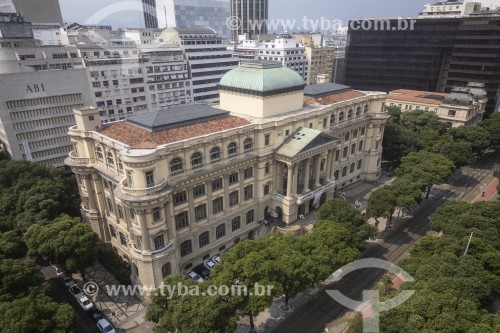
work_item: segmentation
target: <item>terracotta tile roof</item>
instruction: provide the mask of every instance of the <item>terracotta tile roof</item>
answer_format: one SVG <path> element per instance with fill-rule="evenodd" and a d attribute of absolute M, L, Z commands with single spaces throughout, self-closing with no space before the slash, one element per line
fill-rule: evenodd
<path fill-rule="evenodd" d="M 316 99 L 317 98 L 305 98 L 307 104 L 313 104 L 318 103 L 322 105 L 328 105 L 336 103 L 338 103 L 346 101 L 360 97 L 366 96 L 366 94 L 362 92 L 353 90 L 343 92 L 334 94 L 321 97 Z"/>
<path fill-rule="evenodd" d="M 431 92 L 412 90 L 400 89 L 389 92 L 387 100 L 392 100 L 406 102 L 419 103 L 426 104 L 439 105 L 443 103 L 445 97 L 449 95 L 445 93 Z M 437 96 L 444 97 L 441 100 L 427 97 L 424 96 L 430 96 Z"/>
<path fill-rule="evenodd" d="M 218 132 L 250 124 L 250 122 L 242 118 L 231 116 L 224 118 L 180 127 L 152 133 L 152 132 L 124 121 L 110 124 L 101 129 L 100 133 L 111 138 L 130 146 L 132 148 L 155 148 L 160 145 L 188 139 Z"/>

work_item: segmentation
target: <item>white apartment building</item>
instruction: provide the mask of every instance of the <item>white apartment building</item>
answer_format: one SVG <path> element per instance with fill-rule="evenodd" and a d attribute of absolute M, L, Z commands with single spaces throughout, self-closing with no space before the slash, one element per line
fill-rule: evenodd
<path fill-rule="evenodd" d="M 299 217 L 332 198 L 335 190 L 362 180 L 379 179 L 384 128 L 388 118 L 384 111 L 385 93 L 363 92 L 328 83 L 304 88 L 305 82 L 299 74 L 275 62 L 246 62 L 224 75 L 220 83 L 220 105 L 212 106 L 194 104 L 174 107 L 167 112 L 154 112 L 137 115 L 120 122 L 101 125 L 98 108 L 79 108 L 74 111 L 77 125 L 68 130 L 74 147 L 66 162 L 77 175 L 82 202 L 82 214 L 102 240 L 132 265 L 132 283 L 158 287 L 167 275 L 180 273 L 201 264 L 203 260 L 223 251 L 244 239 L 253 238 L 261 220 L 275 214 L 287 224 L 293 224 Z"/>
<path fill-rule="evenodd" d="M 481 2 L 463 2 L 453 0 L 451 1 L 446 1 L 438 2 L 434 4 L 426 4 L 423 11 L 420 15 L 420 17 L 426 17 L 424 18 L 434 17 L 438 17 L 449 16 L 454 17 L 467 16 L 476 13 L 480 13 L 482 5 Z"/>
<path fill-rule="evenodd" d="M 454 87 L 450 93 L 445 93 L 429 92 L 401 89 L 390 92 L 387 98 L 386 106 L 397 106 L 404 112 L 415 110 L 419 110 L 436 113 L 440 120 L 446 123 L 448 127 L 471 126 L 478 124 L 482 119 L 485 112 L 485 108 L 487 101 L 487 96 L 484 88 L 484 84 L 472 82 L 465 87 Z"/>
<path fill-rule="evenodd" d="M 169 28 L 163 31 L 160 38 L 166 43 L 178 45 L 184 52 L 188 60 L 192 81 L 193 97 L 193 101 L 199 103 L 215 103 L 219 101 L 219 96 L 218 85 L 223 75 L 238 65 L 238 59 L 232 57 L 232 52 L 227 50 L 225 41 L 217 35 L 216 31 L 212 29 Z"/>
<path fill-rule="evenodd" d="M 268 61 L 280 61 L 284 67 L 289 68 L 299 73 L 306 82 L 309 83 L 309 64 L 305 47 L 297 41 L 290 35 L 277 35 L 272 39 L 260 41 L 256 40 L 248 40 L 242 37 L 239 42 L 233 46 L 233 54 L 237 57 L 250 60 L 253 59 Z"/>
<path fill-rule="evenodd" d="M 67 127 L 74 125 L 73 109 L 87 105 L 96 105 L 89 84 L 90 79 L 83 60 L 78 49 L 74 47 L 41 47 L 39 43 L 33 39 L 8 39 L 2 38 L 0 42 L 0 101 L 0 148 L 8 153 L 13 159 L 33 161 L 45 165 L 60 167 L 64 166 L 64 159 L 72 148 L 72 144 L 67 135 Z"/>

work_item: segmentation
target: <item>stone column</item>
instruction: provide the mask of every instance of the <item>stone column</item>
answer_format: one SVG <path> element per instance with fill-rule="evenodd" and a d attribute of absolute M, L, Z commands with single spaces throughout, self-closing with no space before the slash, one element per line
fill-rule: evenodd
<path fill-rule="evenodd" d="M 293 185 L 293 174 L 294 174 L 293 170 L 293 166 L 292 164 L 288 164 L 288 170 L 287 189 L 287 197 L 290 198 L 292 197 L 293 189 L 292 191 Z"/>
<path fill-rule="evenodd" d="M 299 165 L 298 163 L 294 165 L 293 170 L 293 194 L 294 196 L 297 195 L 299 182 L 299 175 L 298 173 L 299 169 Z"/>
<path fill-rule="evenodd" d="M 331 171 L 332 161 L 333 157 L 332 150 L 329 150 L 328 152 L 326 165 L 325 169 L 325 173 L 326 181 L 329 182 L 330 182 L 331 178 Z"/>
<path fill-rule="evenodd" d="M 315 184 L 315 188 L 317 188 L 321 186 L 320 182 L 321 164 L 321 156 L 319 155 L 317 155 L 316 159 L 316 163 Z"/>
<path fill-rule="evenodd" d="M 139 217 L 141 229 L 142 239 L 143 250 L 146 251 L 151 251 L 151 248 L 149 236 L 146 219 L 145 212 L 145 210 L 136 210 L 136 213 Z"/>
<path fill-rule="evenodd" d="M 310 158 L 309 158 L 305 160 L 305 170 L 304 177 L 305 175 L 304 186 L 304 194 L 309 192 L 310 191 L 309 187 L 310 173 L 310 162 L 311 162 Z"/>
<path fill-rule="evenodd" d="M 94 195 L 94 190 L 92 182 L 92 175 L 82 175 L 82 179 L 84 180 L 86 190 L 87 190 L 89 205 L 89 209 L 90 211 L 94 210 L 95 211 L 97 210 L 95 194 Z"/>
<path fill-rule="evenodd" d="M 280 192 L 280 194 L 282 193 L 284 188 L 283 175 L 283 164 L 280 162 L 276 162 L 277 183 L 276 187 L 276 191 Z"/>

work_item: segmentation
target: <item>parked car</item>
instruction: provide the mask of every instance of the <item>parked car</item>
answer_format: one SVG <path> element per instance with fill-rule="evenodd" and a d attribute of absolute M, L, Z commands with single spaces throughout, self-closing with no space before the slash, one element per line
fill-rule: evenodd
<path fill-rule="evenodd" d="M 86 311 L 88 311 L 94 309 L 95 307 L 92 301 L 89 300 L 87 296 L 82 296 L 76 300 L 78 301 L 78 302 L 81 307 Z"/>
<path fill-rule="evenodd" d="M 217 256 L 214 256 L 211 260 L 217 264 L 221 262 L 221 259 L 219 255 L 215 255 Z"/>
<path fill-rule="evenodd" d="M 79 286 L 75 284 L 75 285 L 69 287 L 69 292 L 77 299 L 81 297 L 81 296 L 85 296 L 84 292 L 82 290 Z"/>
<path fill-rule="evenodd" d="M 92 309 L 88 312 L 90 317 L 97 323 L 99 321 L 104 318 L 102 314 L 97 310 L 95 308 L 93 309 Z"/>
<path fill-rule="evenodd" d="M 193 271 L 191 270 L 190 270 L 186 272 L 186 275 L 190 277 L 193 280 L 199 282 L 203 282 L 204 280 L 203 278 Z"/>
<path fill-rule="evenodd" d="M 210 271 L 208 269 L 204 268 L 201 271 L 201 276 L 205 279 L 207 280 L 210 279 Z"/>
<path fill-rule="evenodd" d="M 116 331 L 109 321 L 106 319 L 102 319 L 97 322 L 97 327 L 101 333 L 116 333 Z"/>
<path fill-rule="evenodd" d="M 62 276 L 64 274 L 62 270 L 56 265 L 51 263 L 50 265 L 58 277 Z"/>
<path fill-rule="evenodd" d="M 204 261 L 204 265 L 208 270 L 212 270 L 215 266 L 216 264 L 210 259 L 208 259 Z"/>
<path fill-rule="evenodd" d="M 76 284 L 72 277 L 64 275 L 63 274 L 62 279 L 64 283 L 67 287 L 71 287 L 75 285 L 76 285 Z"/>

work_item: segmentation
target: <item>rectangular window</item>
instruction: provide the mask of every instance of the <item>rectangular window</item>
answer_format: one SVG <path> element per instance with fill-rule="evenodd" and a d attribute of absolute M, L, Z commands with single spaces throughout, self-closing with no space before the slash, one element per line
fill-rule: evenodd
<path fill-rule="evenodd" d="M 344 147 L 343 152 L 343 158 L 347 158 L 348 154 L 348 147 Z"/>
<path fill-rule="evenodd" d="M 352 144 L 351 149 L 351 154 L 355 154 L 356 150 L 356 144 Z"/>
<path fill-rule="evenodd" d="M 207 215 L 206 204 L 202 204 L 196 207 L 195 208 L 195 221 L 198 222 L 207 218 Z"/>
<path fill-rule="evenodd" d="M 127 245 L 127 241 L 126 236 L 122 233 L 120 231 L 119 235 L 120 237 L 120 241 L 121 245 L 125 246 Z"/>
<path fill-rule="evenodd" d="M 244 170 L 244 178 L 245 180 L 253 177 L 253 167 L 251 167 Z"/>
<path fill-rule="evenodd" d="M 223 211 L 223 198 L 221 197 L 218 198 L 213 200 L 213 214 L 217 214 Z"/>
<path fill-rule="evenodd" d="M 117 238 L 117 236 L 116 227 L 112 225 L 109 226 L 110 230 L 110 233 L 113 238 Z"/>
<path fill-rule="evenodd" d="M 252 211 L 247 212 L 246 217 L 246 224 L 250 224 L 250 223 L 254 222 L 254 210 L 250 210 Z"/>
<path fill-rule="evenodd" d="M 270 193 L 270 185 L 268 184 L 267 183 L 264 187 L 264 195 L 269 195 Z"/>
<path fill-rule="evenodd" d="M 271 145 L 270 144 L 270 134 L 266 134 L 264 138 L 265 138 L 265 144 L 264 142 L 265 146 Z"/>
<path fill-rule="evenodd" d="M 234 191 L 229 194 L 229 206 L 232 207 L 238 204 L 239 202 L 239 191 Z"/>
<path fill-rule="evenodd" d="M 161 219 L 161 212 L 159 207 L 154 207 L 152 213 L 153 217 L 153 221 L 156 222 L 160 221 Z"/>
<path fill-rule="evenodd" d="M 187 212 L 183 212 L 176 215 L 175 214 L 176 229 L 179 230 L 185 228 L 189 226 L 189 221 L 188 214 Z"/>
<path fill-rule="evenodd" d="M 164 239 L 164 235 L 161 235 L 154 238 L 154 242 L 155 250 L 159 250 L 164 248 L 165 246 Z"/>
<path fill-rule="evenodd" d="M 219 178 L 212 181 L 212 191 L 214 191 L 214 192 L 223 188 L 223 182 L 222 178 Z"/>
<path fill-rule="evenodd" d="M 123 209 L 121 206 L 117 206 L 117 210 L 118 216 L 121 220 L 122 219 L 124 218 Z"/>
<path fill-rule="evenodd" d="M 197 186 L 193 188 L 193 196 L 194 198 L 198 198 L 205 195 L 205 185 L 203 184 L 198 186 Z"/>
<path fill-rule="evenodd" d="M 249 200 L 253 198 L 253 185 L 249 185 L 244 188 L 244 199 L 245 201 Z"/>
<path fill-rule="evenodd" d="M 336 150 L 335 153 L 335 161 L 339 161 L 340 155 L 340 150 Z"/>
<path fill-rule="evenodd" d="M 358 150 L 361 151 L 363 150 L 363 143 L 365 142 L 361 141 L 360 141 L 358 145 Z"/>
<path fill-rule="evenodd" d="M 449 110 L 448 112 L 448 116 L 454 117 L 456 115 L 456 111 L 453 110 Z"/>
<path fill-rule="evenodd" d="M 230 185 L 234 184 L 238 182 L 238 173 L 233 173 L 229 175 L 229 185 Z"/>
<path fill-rule="evenodd" d="M 146 184 L 148 188 L 156 186 L 155 185 L 154 180 L 154 176 L 153 171 L 147 171 L 146 173 L 145 171 Z"/>
<path fill-rule="evenodd" d="M 225 236 L 226 232 L 225 234 L 225 224 L 223 224 L 219 225 L 216 229 L 216 239 L 219 239 Z"/>
<path fill-rule="evenodd" d="M 361 129 L 361 135 L 365 135 L 365 131 L 366 129 L 367 128 L 363 127 Z"/>
<path fill-rule="evenodd" d="M 108 211 L 111 212 L 113 212 L 113 206 L 112 202 L 110 198 L 106 198 Z"/>
<path fill-rule="evenodd" d="M 174 206 L 176 206 L 185 203 L 187 200 L 187 195 L 186 191 L 181 192 L 176 194 L 174 194 L 173 199 Z"/>
<path fill-rule="evenodd" d="M 232 220 L 232 230 L 233 232 L 239 229 L 240 229 L 241 225 L 241 218 L 239 217 L 237 217 Z"/>

